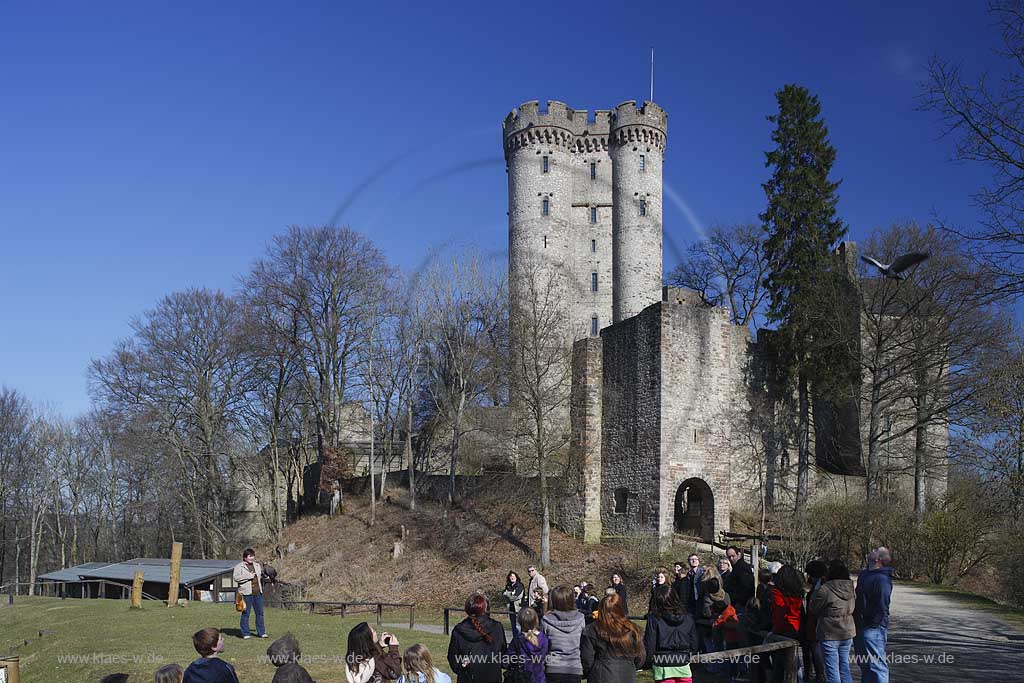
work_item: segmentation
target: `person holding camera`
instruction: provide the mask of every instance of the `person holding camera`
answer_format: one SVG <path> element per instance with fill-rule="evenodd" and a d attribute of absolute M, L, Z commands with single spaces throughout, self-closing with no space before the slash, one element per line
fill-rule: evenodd
<path fill-rule="evenodd" d="M 390 633 L 381 632 L 379 637 L 372 627 L 366 621 L 354 626 L 348 635 L 345 672 L 347 683 L 380 683 L 397 680 L 403 671 L 398 639 Z"/>

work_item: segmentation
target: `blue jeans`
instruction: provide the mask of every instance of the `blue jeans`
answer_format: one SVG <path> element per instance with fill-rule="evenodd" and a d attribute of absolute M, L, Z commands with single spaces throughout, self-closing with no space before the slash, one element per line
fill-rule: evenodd
<path fill-rule="evenodd" d="M 249 622 L 249 615 L 251 610 L 255 612 L 256 627 L 257 635 L 261 637 L 265 634 L 264 615 L 264 596 L 261 594 L 257 595 L 244 595 L 245 609 L 241 614 L 240 621 L 240 629 L 243 637 L 250 635 Z"/>
<path fill-rule="evenodd" d="M 824 671 L 826 683 L 852 683 L 852 678 L 849 659 L 850 651 L 852 644 L 852 638 L 838 641 L 819 641 L 819 647 L 824 663 Z"/>
<path fill-rule="evenodd" d="M 874 627 L 859 630 L 854 640 L 854 649 L 858 656 L 862 683 L 888 683 L 889 675 L 885 652 L 887 636 L 887 627 Z"/>
<path fill-rule="evenodd" d="M 511 629 L 513 636 L 513 640 L 520 632 L 520 631 L 517 619 L 517 613 L 513 610 L 509 609 L 509 616 L 511 624 Z"/>

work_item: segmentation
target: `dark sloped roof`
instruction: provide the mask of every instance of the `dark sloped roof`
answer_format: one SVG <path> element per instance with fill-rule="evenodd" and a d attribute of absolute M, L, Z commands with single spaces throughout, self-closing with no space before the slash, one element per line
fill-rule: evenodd
<path fill-rule="evenodd" d="M 110 563 L 98 562 L 92 562 L 79 565 L 72 567 L 54 571 L 38 576 L 37 579 L 47 581 L 79 581 L 80 570 L 90 570 L 106 566 Z"/>
<path fill-rule="evenodd" d="M 118 563 L 89 563 L 42 575 L 39 580 L 72 582 L 82 579 L 105 579 L 119 581 L 132 581 L 135 571 L 143 571 L 146 582 L 170 583 L 170 560 L 165 558 L 136 558 Z M 204 560 L 182 559 L 179 582 L 186 586 L 206 582 L 218 576 L 231 571 L 238 561 L 234 560 Z"/>

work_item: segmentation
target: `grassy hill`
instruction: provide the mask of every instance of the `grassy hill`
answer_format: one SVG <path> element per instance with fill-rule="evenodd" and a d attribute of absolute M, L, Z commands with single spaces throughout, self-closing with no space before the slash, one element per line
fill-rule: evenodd
<path fill-rule="evenodd" d="M 296 610 L 267 609 L 266 621 L 270 639 L 241 640 L 238 636 L 238 617 L 231 604 L 192 603 L 189 607 L 169 609 L 161 603 L 147 601 L 142 610 L 129 610 L 126 600 L 70 600 L 19 597 L 14 605 L 0 604 L 0 652 L 20 656 L 22 683 L 90 683 L 114 672 L 130 673 L 132 683 L 150 683 L 154 670 L 172 661 L 184 666 L 197 657 L 190 640 L 194 631 L 211 626 L 227 631 L 224 659 L 233 665 L 244 683 L 270 683 L 275 668 L 261 659 L 273 638 L 290 631 L 298 637 L 308 671 L 320 682 L 344 680 L 343 661 L 348 630 L 361 621 L 373 621 L 373 615 L 342 618 L 335 616 L 315 615 Z M 435 655 L 435 665 L 446 671 L 447 636 L 389 628 L 398 638 L 403 648 L 417 642 L 426 644 Z"/>
<path fill-rule="evenodd" d="M 389 492 L 395 503 L 379 505 L 375 524 L 371 528 L 368 501 L 351 495 L 346 501 L 345 514 L 333 518 L 323 515 L 305 517 L 286 528 L 279 547 L 283 550 L 294 543 L 294 551 L 276 559 L 273 547 L 257 548 L 263 560 L 278 569 L 281 580 L 303 586 L 306 600 L 373 600 L 414 603 L 423 607 L 460 606 L 472 590 L 482 590 L 493 598 L 501 595 L 508 570 L 517 571 L 523 580 L 539 546 L 540 531 L 537 516 L 522 507 L 513 491 L 481 495 L 465 501 L 445 519 L 440 504 L 419 500 L 415 514 L 407 509 L 404 489 Z M 572 584 L 585 580 L 603 588 L 614 571 L 623 574 L 631 595 L 648 595 L 651 571 L 661 563 L 671 564 L 672 558 L 685 558 L 692 549 L 679 544 L 671 556 L 659 557 L 652 540 L 623 539 L 596 546 L 583 545 L 582 540 L 552 529 L 552 566 L 544 572 L 550 586 Z M 391 553 L 404 525 L 407 534 L 402 556 L 395 560 Z"/>

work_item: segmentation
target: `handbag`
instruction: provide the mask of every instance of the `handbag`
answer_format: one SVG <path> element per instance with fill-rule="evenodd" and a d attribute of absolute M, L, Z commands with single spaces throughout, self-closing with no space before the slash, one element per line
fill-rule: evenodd
<path fill-rule="evenodd" d="M 510 670 L 506 670 L 503 677 L 504 683 L 531 683 L 532 677 L 530 673 L 522 669 L 514 669 Z"/>
<path fill-rule="evenodd" d="M 245 611 L 246 607 L 243 595 L 236 589 L 235 610 L 240 613 Z"/>

